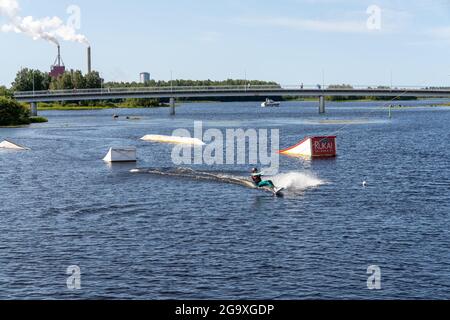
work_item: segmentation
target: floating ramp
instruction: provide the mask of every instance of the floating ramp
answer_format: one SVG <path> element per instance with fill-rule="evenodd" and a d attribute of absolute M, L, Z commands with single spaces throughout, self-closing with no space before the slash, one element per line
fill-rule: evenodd
<path fill-rule="evenodd" d="M 278 152 L 283 155 L 294 156 L 300 156 L 314 158 L 337 157 L 337 149 L 336 136 L 317 136 L 315 137 L 308 137 L 306 138 L 296 145 L 287 149 Z"/>
<path fill-rule="evenodd" d="M 205 143 L 199 139 L 195 138 L 185 137 L 172 136 L 158 135 L 147 135 L 143 137 L 140 140 L 147 141 L 165 143 L 176 144 L 180 144 L 199 145 L 205 145 Z"/>
<path fill-rule="evenodd" d="M 137 158 L 136 154 L 137 154 L 136 148 L 132 147 L 127 147 L 129 148 L 111 148 L 106 156 L 103 160 L 103 161 L 111 163 L 118 162 L 136 162 Z"/>
<path fill-rule="evenodd" d="M 29 150 L 29 148 L 25 147 L 13 142 L 6 140 L 5 140 L 0 143 L 0 149 L 20 150 Z"/>

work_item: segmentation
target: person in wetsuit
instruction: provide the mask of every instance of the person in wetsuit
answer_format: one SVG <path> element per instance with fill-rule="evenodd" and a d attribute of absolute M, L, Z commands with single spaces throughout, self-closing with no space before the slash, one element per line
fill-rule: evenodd
<path fill-rule="evenodd" d="M 267 187 L 273 189 L 275 189 L 275 186 L 273 182 L 269 180 L 264 180 L 262 179 L 263 173 L 262 173 L 256 168 L 255 167 L 252 171 L 252 180 L 257 187 L 260 188 Z"/>

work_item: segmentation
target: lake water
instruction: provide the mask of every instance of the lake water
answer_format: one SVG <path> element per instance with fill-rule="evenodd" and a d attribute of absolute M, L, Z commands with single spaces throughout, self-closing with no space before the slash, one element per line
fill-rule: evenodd
<path fill-rule="evenodd" d="M 51 121 L 26 128 L 0 129 L 0 140 L 8 138 L 32 149 L 26 152 L 0 150 L 0 299 L 79 299 L 83 298 L 140 299 L 353 299 L 450 299 L 450 107 L 424 107 L 429 101 L 407 102 L 417 107 L 394 110 L 392 120 L 378 102 L 328 103 L 326 116 L 319 116 L 316 102 L 287 102 L 279 109 L 261 109 L 257 103 L 186 104 L 177 109 L 177 115 L 170 118 L 168 109 L 131 109 L 69 112 L 60 111 L 40 112 Z M 275 198 L 270 194 L 218 179 L 206 180 L 196 178 L 198 172 L 246 178 L 252 165 L 192 166 L 194 172 L 189 176 L 129 173 L 132 168 L 150 168 L 155 171 L 178 170 L 171 160 L 172 145 L 145 142 L 138 139 L 147 134 L 170 134 L 177 128 L 192 129 L 196 120 L 204 122 L 205 128 L 260 128 L 279 129 L 281 148 L 293 145 L 306 136 L 337 133 L 339 154 L 336 159 L 311 161 L 287 157 L 280 157 L 280 176 L 273 177 L 276 182 L 290 184 L 284 198 Z M 134 146 L 138 148 L 138 164 L 111 166 L 101 161 L 111 146 Z M 81 268 L 81 290 L 71 291 L 67 288 L 67 266 L 76 265 Z M 367 268 L 372 265 L 380 266 L 382 290 L 367 290 Z M 112 120 L 113 112 L 121 116 L 120 120 Z M 135 116 L 137 120 L 126 120 L 123 116 Z"/>

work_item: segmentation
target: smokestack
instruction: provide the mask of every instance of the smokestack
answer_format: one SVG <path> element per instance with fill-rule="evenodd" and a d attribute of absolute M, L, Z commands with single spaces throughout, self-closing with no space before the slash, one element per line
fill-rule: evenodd
<path fill-rule="evenodd" d="M 58 51 L 57 62 L 57 66 L 61 66 L 61 49 L 59 44 L 57 47 Z"/>
<path fill-rule="evenodd" d="M 54 78 L 58 78 L 59 76 L 64 74 L 65 70 L 64 62 L 63 61 L 61 55 L 61 50 L 60 45 L 57 45 L 58 54 L 56 59 L 51 67 L 50 76 Z"/>
<path fill-rule="evenodd" d="M 88 73 L 90 73 L 92 71 L 91 66 L 91 49 L 90 45 L 87 49 L 87 61 Z"/>

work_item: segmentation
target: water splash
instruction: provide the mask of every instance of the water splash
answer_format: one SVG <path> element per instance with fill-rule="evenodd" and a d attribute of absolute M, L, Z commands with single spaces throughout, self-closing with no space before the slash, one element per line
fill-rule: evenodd
<path fill-rule="evenodd" d="M 317 187 L 326 183 L 309 173 L 293 172 L 287 172 L 289 173 L 280 174 L 271 178 L 276 186 L 285 188 L 288 191 L 296 192 L 305 190 L 311 188 Z"/>

